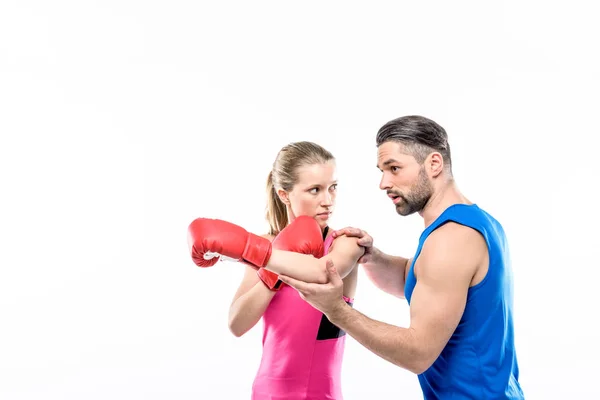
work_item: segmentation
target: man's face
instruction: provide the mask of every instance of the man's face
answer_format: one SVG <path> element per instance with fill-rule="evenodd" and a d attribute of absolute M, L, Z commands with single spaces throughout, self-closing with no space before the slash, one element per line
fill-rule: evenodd
<path fill-rule="evenodd" d="M 392 200 L 395 205 L 398 214 L 405 216 L 421 211 L 425 206 L 431 197 L 433 192 L 433 187 L 427 175 L 423 164 L 419 164 L 407 147 L 398 142 L 393 141 L 389 141 L 382 144 L 378 147 L 378 158 L 377 167 L 382 171 L 383 175 L 380 184 L 380 188 L 385 191 Z"/>

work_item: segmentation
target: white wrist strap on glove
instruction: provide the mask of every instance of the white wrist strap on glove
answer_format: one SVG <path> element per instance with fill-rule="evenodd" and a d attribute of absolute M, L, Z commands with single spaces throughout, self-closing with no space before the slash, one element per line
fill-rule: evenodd
<path fill-rule="evenodd" d="M 236 262 L 239 260 L 228 257 L 218 254 L 220 253 L 212 252 L 206 252 L 203 256 L 204 259 L 206 260 L 210 260 L 215 257 L 219 257 L 219 261 L 231 261 Z"/>

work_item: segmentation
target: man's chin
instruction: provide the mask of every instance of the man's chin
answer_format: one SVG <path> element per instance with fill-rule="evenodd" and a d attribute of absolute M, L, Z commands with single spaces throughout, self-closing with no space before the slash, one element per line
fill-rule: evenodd
<path fill-rule="evenodd" d="M 396 208 L 397 213 L 402 216 L 408 216 L 415 213 L 417 211 L 413 209 L 405 207 L 399 205 Z"/>

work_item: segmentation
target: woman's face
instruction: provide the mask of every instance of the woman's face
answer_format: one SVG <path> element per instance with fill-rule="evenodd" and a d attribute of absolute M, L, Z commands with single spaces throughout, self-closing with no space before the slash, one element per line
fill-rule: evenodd
<path fill-rule="evenodd" d="M 288 201 L 287 206 L 291 222 L 298 216 L 311 216 L 317 221 L 323 230 L 328 224 L 329 218 L 333 211 L 335 204 L 337 184 L 335 165 L 335 161 L 331 160 L 325 163 L 305 165 L 301 167 L 296 171 L 298 179 L 292 190 L 286 193 Z"/>

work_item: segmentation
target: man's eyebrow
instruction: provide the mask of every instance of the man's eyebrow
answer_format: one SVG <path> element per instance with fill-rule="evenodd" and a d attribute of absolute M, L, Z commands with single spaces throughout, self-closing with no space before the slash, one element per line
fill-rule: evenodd
<path fill-rule="evenodd" d="M 386 166 L 393 163 L 398 163 L 400 162 L 396 160 L 392 158 L 393 159 L 390 159 L 386 160 L 383 164 L 383 166 Z M 376 167 L 379 169 L 380 169 L 379 164 Z"/>

